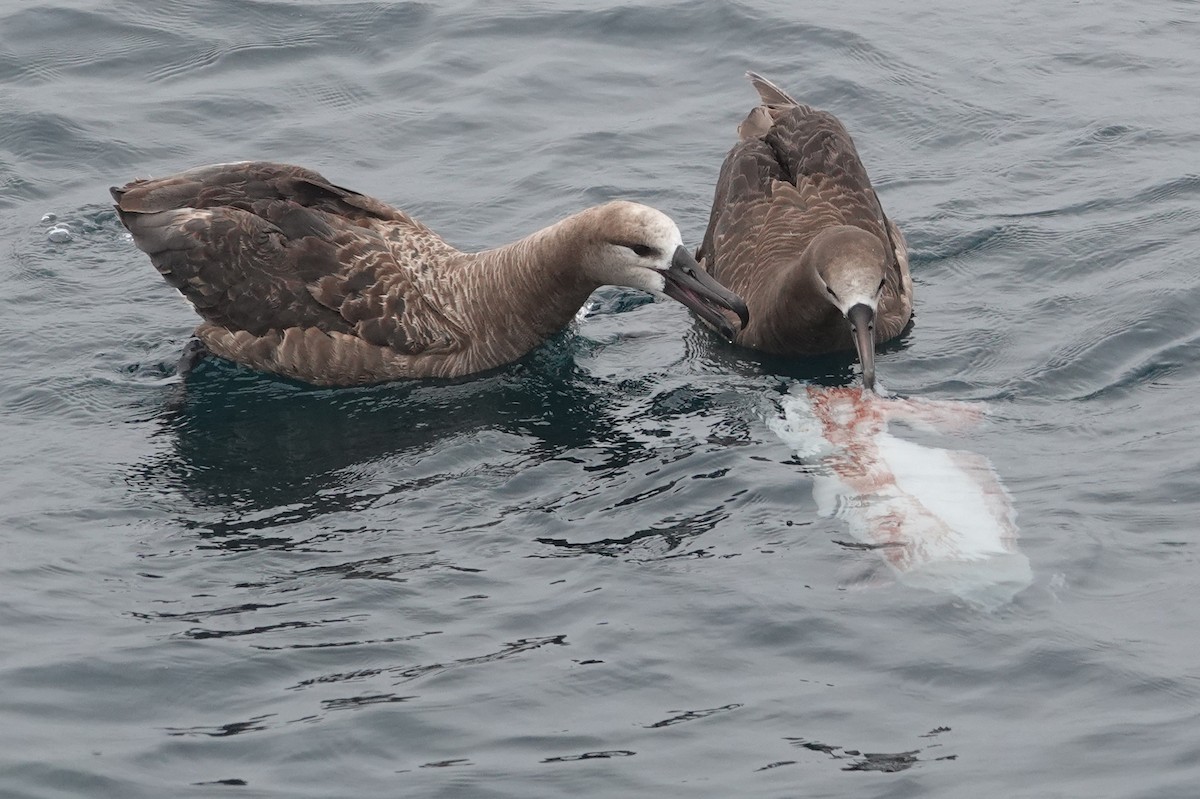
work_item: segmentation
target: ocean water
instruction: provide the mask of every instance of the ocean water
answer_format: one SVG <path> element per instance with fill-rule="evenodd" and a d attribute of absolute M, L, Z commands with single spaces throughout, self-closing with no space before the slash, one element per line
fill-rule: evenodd
<path fill-rule="evenodd" d="M 1200 103 L 1200 5 L 1193 0 L 1106 3 L 672 2 L 45 2 L 1 1 L 0 14 L 0 797 L 962 797 L 1192 797 L 1200 783 L 1200 492 L 1195 399 L 1200 383 Z M 961 430 L 908 432 L 913 445 L 972 454 L 1002 481 L 1029 576 L 986 608 L 948 589 L 909 582 L 822 504 L 814 462 L 779 427 L 798 388 L 853 384 L 849 358 L 778 361 L 731 349 L 694 323 L 683 308 L 612 288 L 598 292 L 579 322 L 517 364 L 474 379 L 320 391 L 211 362 L 181 383 L 173 366 L 197 318 L 128 239 L 108 204 L 107 186 L 206 163 L 258 157 L 303 164 L 404 208 L 464 249 L 507 242 L 591 203 L 619 197 L 651 202 L 676 218 L 690 243 L 702 237 L 718 167 L 754 97 L 743 71 L 755 69 L 849 126 L 888 212 L 909 238 L 918 307 L 913 329 L 878 354 L 879 381 L 900 398 L 987 406 L 983 422 Z"/>

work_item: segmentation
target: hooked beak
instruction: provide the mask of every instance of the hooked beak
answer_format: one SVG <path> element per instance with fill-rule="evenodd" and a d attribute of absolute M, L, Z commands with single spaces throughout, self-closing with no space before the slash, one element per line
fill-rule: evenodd
<path fill-rule="evenodd" d="M 713 326 L 727 339 L 732 342 L 736 334 L 727 317 L 719 309 L 723 308 L 733 312 L 740 320 L 742 330 L 748 324 L 749 314 L 746 304 L 740 297 L 723 286 L 701 268 L 693 256 L 681 244 L 675 251 L 670 268 L 662 272 L 665 284 L 663 293 L 688 307 L 698 316 Z"/>
<path fill-rule="evenodd" d="M 863 369 L 863 381 L 864 389 L 874 391 L 875 378 L 874 357 L 874 324 L 875 310 L 870 306 L 864 303 L 857 303 L 848 309 L 845 315 L 850 324 L 856 350 Z"/>

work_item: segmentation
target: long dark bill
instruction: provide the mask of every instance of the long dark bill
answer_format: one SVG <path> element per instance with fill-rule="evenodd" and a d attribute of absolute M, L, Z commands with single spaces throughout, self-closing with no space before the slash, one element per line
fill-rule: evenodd
<path fill-rule="evenodd" d="M 863 369 L 863 381 L 864 389 L 873 391 L 875 383 L 874 348 L 874 320 L 875 312 L 869 305 L 858 303 L 848 309 L 846 316 L 850 324 L 856 350 Z"/>
<path fill-rule="evenodd" d="M 749 321 L 749 313 L 746 304 L 740 297 L 723 286 L 701 268 L 696 260 L 683 246 L 678 246 L 674 254 L 670 268 L 663 273 L 665 285 L 663 293 L 683 304 L 714 327 L 728 340 L 733 341 L 736 333 L 726 316 L 718 308 L 728 309 L 738 316 L 743 330 Z"/>

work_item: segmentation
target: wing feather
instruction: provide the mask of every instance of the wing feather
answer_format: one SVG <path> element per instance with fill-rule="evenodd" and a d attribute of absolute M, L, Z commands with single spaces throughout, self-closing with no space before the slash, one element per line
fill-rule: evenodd
<path fill-rule="evenodd" d="M 886 279 L 895 290 L 904 290 L 901 263 L 903 239 L 884 212 L 847 130 L 834 115 L 797 103 L 772 83 L 751 75 L 764 103 L 752 110 L 739 129 L 742 139 L 733 146 L 722 165 L 708 228 L 697 255 L 716 278 L 737 289 L 752 280 L 762 261 L 777 250 L 786 249 L 798 256 L 821 229 L 833 225 L 853 225 L 877 234 L 894 260 Z M 760 230 L 772 230 L 772 236 L 758 236 Z M 763 123 L 764 113 L 770 117 L 770 125 Z M 747 237 L 755 238 L 751 247 Z"/>
<path fill-rule="evenodd" d="M 139 180 L 113 191 L 121 219 L 167 281 L 183 293 L 210 324 L 260 337 L 273 330 L 316 328 L 325 332 L 357 335 L 370 343 L 411 355 L 463 346 L 462 325 L 437 308 L 450 289 L 425 267 L 429 259 L 451 259 L 459 254 L 429 229 L 388 204 L 332 184 L 311 170 L 264 161 L 204 167 L 159 180 Z"/>

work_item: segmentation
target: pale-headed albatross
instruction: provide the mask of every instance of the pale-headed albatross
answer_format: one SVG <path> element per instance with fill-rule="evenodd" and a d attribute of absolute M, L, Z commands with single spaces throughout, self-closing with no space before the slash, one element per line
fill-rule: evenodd
<path fill-rule="evenodd" d="M 119 218 L 168 283 L 180 290 L 204 320 L 194 332 L 205 351 L 250 367 L 316 385 L 360 385 L 402 378 L 464 376 L 515 361 L 568 324 L 594 289 L 607 284 L 626 286 L 675 298 L 732 339 L 735 331 L 720 309 L 729 309 L 746 323 L 746 304 L 703 272 L 683 245 L 677 225 L 662 212 L 634 202 L 616 201 L 589 208 L 506 246 L 475 253 L 457 251 L 424 225 L 382 201 L 336 186 L 312 170 L 265 161 L 206 166 L 163 178 L 136 181 L 112 190 Z"/>
<path fill-rule="evenodd" d="M 855 349 L 862 364 L 864 388 L 874 389 L 874 345 L 900 335 L 912 317 L 913 293 L 905 240 L 899 229 L 886 216 L 848 132 L 834 115 L 800 104 L 778 87 L 755 73 L 747 73 L 762 100 L 738 128 L 740 139 L 728 154 L 720 171 L 708 228 L 697 256 L 709 273 L 746 301 L 751 317 L 734 339 L 737 344 L 775 354 L 806 355 Z"/>

